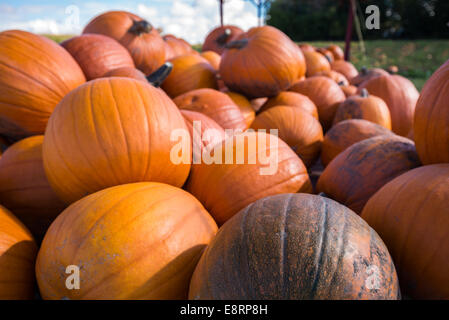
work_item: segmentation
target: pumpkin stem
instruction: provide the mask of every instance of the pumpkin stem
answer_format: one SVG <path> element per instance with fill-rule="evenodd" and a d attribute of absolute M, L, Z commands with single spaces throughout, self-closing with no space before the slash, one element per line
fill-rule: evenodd
<path fill-rule="evenodd" d="M 230 42 L 225 45 L 226 49 L 241 49 L 247 46 L 249 41 L 246 39 L 240 39 L 242 40 L 238 40 L 232 41 Z"/>
<path fill-rule="evenodd" d="M 368 70 L 364 65 L 361 69 L 361 72 L 359 72 L 363 75 L 366 75 L 368 71 Z"/>
<path fill-rule="evenodd" d="M 343 81 L 341 81 L 339 82 L 338 83 L 339 86 L 344 86 L 345 84 L 345 82 Z"/>
<path fill-rule="evenodd" d="M 168 76 L 172 70 L 173 68 L 173 64 L 169 62 L 167 62 L 154 72 L 148 76 L 146 77 L 149 83 L 153 85 L 155 87 L 159 87 Z"/>
<path fill-rule="evenodd" d="M 153 27 L 148 21 L 144 20 L 140 20 L 140 21 L 135 20 L 134 19 L 133 24 L 129 29 L 128 31 L 134 34 L 139 36 L 140 35 L 143 33 L 149 33 L 152 31 Z"/>
<path fill-rule="evenodd" d="M 227 27 L 224 31 L 224 33 L 219 36 L 216 40 L 217 44 L 219 44 L 221 46 L 225 46 L 227 41 L 231 35 L 232 33 L 232 31 L 228 28 Z"/>
<path fill-rule="evenodd" d="M 364 87 L 361 91 L 360 96 L 364 98 L 367 98 L 369 95 L 369 93 L 367 89 L 365 88 Z"/>
<path fill-rule="evenodd" d="M 329 197 L 326 193 L 322 192 L 321 192 L 317 195 L 319 196 L 327 198 L 329 198 Z"/>

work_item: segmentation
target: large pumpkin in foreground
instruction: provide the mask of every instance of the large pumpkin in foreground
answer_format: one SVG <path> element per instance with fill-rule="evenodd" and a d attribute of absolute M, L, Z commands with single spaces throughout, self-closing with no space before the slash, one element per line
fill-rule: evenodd
<path fill-rule="evenodd" d="M 32 135 L 43 134 L 49 117 L 55 107 L 68 92 L 85 82 L 85 78 L 81 69 L 67 51 L 51 40 L 25 31 L 12 30 L 0 32 L 0 134 L 16 140 Z"/>
<path fill-rule="evenodd" d="M 301 300 L 322 299 L 340 300 L 399 299 L 400 293 L 395 268 L 387 249 L 379 236 L 360 218 L 350 210 L 334 201 L 320 196 L 301 194 L 284 194 L 264 198 L 253 203 L 242 210 L 222 227 L 201 258 L 192 277 L 189 293 L 190 299 L 241 299 L 258 300 L 297 299 Z"/>
<path fill-rule="evenodd" d="M 416 167 L 420 166 L 420 164 L 413 141 L 396 135 L 383 135 L 364 140 L 353 145 L 341 153 L 329 163 L 318 180 L 317 187 L 317 192 L 323 192 L 333 199 L 347 206 L 358 214 L 361 214 L 363 208 L 370 197 L 389 181 L 402 174 Z"/>
<path fill-rule="evenodd" d="M 36 264 L 36 275 L 41 295 L 45 299 L 186 299 L 191 275 L 203 250 L 216 233 L 217 226 L 206 210 L 193 196 L 182 190 L 165 184 L 149 182 L 122 185 L 106 189 L 93 194 L 69 206 L 55 221 L 51 226 L 43 241 Z M 69 290 L 66 286 L 66 268 L 70 265 L 79 267 L 80 286 L 78 290 Z"/>
<path fill-rule="evenodd" d="M 439 68 L 426 83 L 422 91 L 416 106 L 413 132 L 417 150 L 421 160 L 424 164 L 441 163 L 449 163 L 449 69 L 449 60 L 444 65 Z"/>
<path fill-rule="evenodd" d="M 305 75 L 306 67 L 304 57 L 301 51 L 294 42 L 289 39 L 282 31 L 270 26 L 262 26 L 253 28 L 237 37 L 234 41 L 229 42 L 226 49 L 223 54 L 220 66 L 220 74 L 226 85 L 230 90 L 243 94 L 249 98 L 253 98 L 268 97 L 276 95 L 280 92 L 287 89 L 297 80 Z"/>
<path fill-rule="evenodd" d="M 68 94 L 57 107 L 51 117 L 44 137 L 43 152 L 44 165 L 50 184 L 61 199 L 68 204 L 86 195 L 111 186 L 134 182 L 147 181 L 162 182 L 180 187 L 187 178 L 190 168 L 190 154 L 181 154 L 181 159 L 172 159 L 172 149 L 182 141 L 190 146 L 190 136 L 184 134 L 181 141 L 170 137 L 179 129 L 188 132 L 184 120 L 177 107 L 165 93 L 142 81 L 118 77 L 92 80 Z"/>
<path fill-rule="evenodd" d="M 306 168 L 301 160 L 290 148 L 287 144 L 275 136 L 261 132 L 247 132 L 228 138 L 214 148 L 208 157 L 203 157 L 203 163 L 196 166 L 192 171 L 185 188 L 201 201 L 214 218 L 218 224 L 222 224 L 244 207 L 258 199 L 275 194 L 301 191 L 305 192 L 311 192 L 312 188 Z"/>
<path fill-rule="evenodd" d="M 21 222 L 9 211 L 0 205 L 0 300 L 18 300 L 31 299 L 34 297 L 35 281 L 34 267 L 37 250 L 36 244 L 31 234 Z"/>

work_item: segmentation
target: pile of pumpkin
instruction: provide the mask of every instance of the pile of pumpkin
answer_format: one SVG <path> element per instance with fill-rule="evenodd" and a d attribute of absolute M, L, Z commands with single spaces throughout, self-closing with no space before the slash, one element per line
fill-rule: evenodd
<path fill-rule="evenodd" d="M 0 159 L 0 299 L 23 299 L 39 297 L 47 299 L 397 299 L 402 297 L 432 299 L 449 298 L 449 62 L 443 65 L 427 82 L 420 95 L 409 79 L 378 69 L 357 71 L 337 46 L 322 48 L 296 44 L 280 31 L 267 25 L 245 31 L 231 26 L 217 28 L 208 35 L 200 55 L 186 41 L 171 35 L 162 36 L 146 21 L 128 12 L 107 12 L 91 20 L 82 34 L 59 44 L 38 35 L 16 30 L 0 32 L 0 130 L 3 153 Z M 171 138 L 177 128 L 190 131 L 189 144 L 203 147 L 200 155 L 189 154 L 180 162 L 171 161 L 177 142 Z M 222 150 L 233 151 L 231 162 L 193 162 L 195 156 L 222 154 Z M 262 174 L 261 155 L 275 154 L 276 173 Z M 73 265 L 79 269 L 79 285 L 69 282 Z M 235 163 L 235 152 L 244 151 L 245 163 Z M 257 130 L 278 129 L 278 137 Z M 254 149 L 248 141 L 263 141 Z M 193 121 L 201 122 L 199 135 Z M 208 130 L 214 134 L 200 136 Z"/>

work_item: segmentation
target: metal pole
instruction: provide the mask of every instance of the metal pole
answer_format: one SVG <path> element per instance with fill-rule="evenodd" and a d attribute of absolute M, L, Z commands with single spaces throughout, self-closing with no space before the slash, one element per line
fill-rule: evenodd
<path fill-rule="evenodd" d="M 352 36 L 353 24 L 354 20 L 353 9 L 353 1 L 355 0 L 349 0 L 349 9 L 348 16 L 346 33 L 345 42 L 345 60 L 348 61 L 350 60 L 350 48 Z"/>
<path fill-rule="evenodd" d="M 222 28 L 224 24 L 223 11 L 223 4 L 224 0 L 219 0 L 220 4 L 219 5 L 220 9 L 219 7 L 220 13 L 220 21 Z"/>

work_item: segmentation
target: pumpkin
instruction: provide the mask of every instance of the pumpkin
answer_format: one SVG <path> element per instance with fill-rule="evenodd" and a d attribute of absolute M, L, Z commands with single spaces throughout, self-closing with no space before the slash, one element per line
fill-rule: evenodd
<path fill-rule="evenodd" d="M 303 53 L 307 51 L 308 52 L 315 52 L 316 50 L 317 49 L 313 46 L 309 44 L 305 43 L 301 44 L 298 45 L 298 46 L 301 50 Z"/>
<path fill-rule="evenodd" d="M 317 187 L 317 192 L 323 192 L 331 198 L 347 206 L 358 214 L 360 214 L 367 201 L 375 193 L 384 185 L 396 177 L 420 165 L 419 159 L 413 142 L 409 139 L 394 135 L 383 135 L 374 137 L 358 142 L 344 150 L 329 163 L 318 180 Z"/>
<path fill-rule="evenodd" d="M 171 73 L 173 66 L 170 62 L 167 62 L 154 72 L 148 76 L 145 76 L 140 70 L 133 68 L 125 67 L 111 70 L 104 75 L 104 77 L 124 77 L 131 78 L 149 83 L 156 87 L 159 87 L 170 73 Z"/>
<path fill-rule="evenodd" d="M 357 86 L 361 85 L 362 83 L 366 81 L 376 77 L 385 75 L 389 76 L 389 73 L 383 69 L 379 68 L 367 69 L 366 67 L 362 67 L 360 73 L 355 77 L 350 80 L 350 84 Z"/>
<path fill-rule="evenodd" d="M 36 274 L 42 299 L 145 299 L 186 299 L 191 276 L 203 250 L 216 233 L 217 226 L 203 206 L 191 195 L 181 189 L 161 183 L 149 182 L 142 182 L 111 187 L 88 196 L 68 207 L 52 224 L 45 237 L 37 257 Z M 67 275 L 65 271 L 68 265 L 79 266 L 80 286 L 78 290 L 69 290 L 66 286 Z"/>
<path fill-rule="evenodd" d="M 330 63 L 334 61 L 334 58 L 332 52 L 324 48 L 317 48 L 316 51 L 317 52 L 324 56 L 328 61 Z"/>
<path fill-rule="evenodd" d="M 37 252 L 37 246 L 31 234 L 23 224 L 10 212 L 0 204 L 0 300 L 18 300 L 33 299 L 34 295 L 35 283 L 34 265 Z"/>
<path fill-rule="evenodd" d="M 275 106 L 259 114 L 255 119 L 251 127 L 253 130 L 266 129 L 278 129 L 279 137 L 291 147 L 301 159 L 308 168 L 315 163 L 320 153 L 321 145 L 323 139 L 323 131 L 319 121 L 307 112 L 299 108 L 288 106 Z"/>
<path fill-rule="evenodd" d="M 217 89 L 217 81 L 215 75 L 215 71 L 208 61 L 199 55 L 192 54 L 189 54 L 176 57 L 170 61 L 173 65 L 173 70 L 164 82 L 161 87 L 170 97 L 174 98 L 182 94 L 196 89 L 207 88 Z"/>
<path fill-rule="evenodd" d="M 340 103 L 345 100 L 345 96 L 339 85 L 329 78 L 321 76 L 315 76 L 302 81 L 298 82 L 288 90 L 302 94 L 310 98 L 317 108 L 319 116 L 319 119 L 325 131 L 330 128 L 337 109 Z"/>
<path fill-rule="evenodd" d="M 225 26 L 217 27 L 208 34 L 206 38 L 202 47 L 202 51 L 213 51 L 220 55 L 222 54 L 225 49 L 226 44 L 234 39 L 244 32 L 242 29 L 236 26 L 227 25 Z"/>
<path fill-rule="evenodd" d="M 301 160 L 290 148 L 287 144 L 275 136 L 261 132 L 248 131 L 228 138 L 212 150 L 210 158 L 195 167 L 192 171 L 185 187 L 191 193 L 202 203 L 220 225 L 225 222 L 240 210 L 256 200 L 271 195 L 292 192 L 311 192 L 312 188 L 306 168 Z"/>
<path fill-rule="evenodd" d="M 318 120 L 318 111 L 315 105 L 307 96 L 294 92 L 287 91 L 283 91 L 276 96 L 268 99 L 260 109 L 259 112 L 262 112 L 276 106 L 281 106 L 279 105 L 287 106 L 291 106 L 300 108 L 310 114 Z"/>
<path fill-rule="evenodd" d="M 340 153 L 350 146 L 360 141 L 373 137 L 383 135 L 394 135 L 391 131 L 379 125 L 369 121 L 360 119 L 352 119 L 339 122 L 332 127 L 326 134 L 323 141 L 321 152 L 321 160 L 323 165 L 325 166 Z"/>
<path fill-rule="evenodd" d="M 50 186 L 45 174 L 42 157 L 42 151 L 43 135 L 26 138 L 14 144 L 6 150 L 0 159 L 0 203 L 13 212 L 30 230 L 37 239 L 41 240 L 51 223 L 55 218 L 65 207 L 64 203 L 58 198 Z"/>
<path fill-rule="evenodd" d="M 372 228 L 352 211 L 330 199 L 314 195 L 302 194 L 282 194 L 261 199 L 248 206 L 223 225 L 202 256 L 194 272 L 190 285 L 189 299 L 270 300 L 286 299 L 303 300 L 340 300 L 396 299 L 400 298 L 399 285 L 394 265 L 385 244 Z"/>
<path fill-rule="evenodd" d="M 275 96 L 280 92 L 289 88 L 294 82 L 305 74 L 306 66 L 303 54 L 292 40 L 281 31 L 271 26 L 262 26 L 253 28 L 237 37 L 234 41 L 227 43 L 227 48 L 223 53 L 219 72 L 227 87 L 232 91 L 241 93 L 249 98 L 255 98 Z"/>
<path fill-rule="evenodd" d="M 326 49 L 332 53 L 334 60 L 344 60 L 344 53 L 340 46 L 335 45 L 331 45 L 326 48 Z"/>
<path fill-rule="evenodd" d="M 68 204 L 96 191 L 115 185 L 144 181 L 162 182 L 181 187 L 189 174 L 190 167 L 189 154 L 181 154 L 181 159 L 172 159 L 172 148 L 179 146 L 179 141 L 170 139 L 175 129 L 187 131 L 184 120 L 175 104 L 160 90 L 147 83 L 133 79 L 116 77 L 117 78 L 102 78 L 90 81 L 66 95 L 51 116 L 44 138 L 43 149 L 44 167 L 50 184 L 61 199 Z M 184 135 L 182 142 L 191 145 L 190 137 Z"/>
<path fill-rule="evenodd" d="M 419 97 L 419 93 L 414 85 L 410 80 L 398 75 L 381 76 L 375 77 L 361 84 L 359 88 L 359 91 L 364 88 L 368 90 L 369 93 L 382 99 L 387 105 L 390 111 L 392 123 L 392 131 L 401 136 L 406 136 L 409 132 L 413 125 L 413 120 L 416 103 Z"/>
<path fill-rule="evenodd" d="M 349 83 L 345 76 L 342 74 L 338 72 L 332 70 L 328 70 L 326 71 L 322 71 L 315 74 L 315 76 L 323 76 L 328 77 L 333 80 L 338 84 L 341 86 L 348 86 L 349 84 Z"/>
<path fill-rule="evenodd" d="M 255 112 L 259 112 L 262 107 L 268 100 L 268 98 L 267 97 L 263 97 L 261 98 L 251 99 L 250 102 L 252 107 Z"/>
<path fill-rule="evenodd" d="M 222 57 L 213 51 L 206 51 L 201 53 L 201 56 L 207 60 L 215 70 L 218 70 L 219 68 L 220 62 Z"/>
<path fill-rule="evenodd" d="M 245 121 L 247 128 L 249 128 L 254 120 L 255 118 L 255 112 L 252 106 L 250 101 L 244 96 L 240 94 L 234 92 L 230 92 L 228 91 L 224 93 L 227 94 L 240 109 L 245 120 Z"/>
<path fill-rule="evenodd" d="M 413 131 L 416 147 L 421 160 L 424 164 L 445 163 L 449 163 L 449 112 L 448 108 L 449 94 L 449 61 L 447 61 L 429 79 L 424 86 L 416 106 Z"/>
<path fill-rule="evenodd" d="M 219 91 L 206 88 L 199 89 L 188 92 L 177 97 L 173 100 L 178 107 L 178 108 L 188 110 L 200 112 L 208 116 L 219 124 L 223 129 L 245 130 L 247 127 L 244 117 L 239 108 L 228 95 Z"/>
<path fill-rule="evenodd" d="M 334 124 L 335 124 L 344 120 L 353 119 L 364 119 L 378 124 L 390 130 L 391 130 L 391 118 L 389 110 L 387 106 L 383 100 L 375 96 L 369 94 L 367 90 L 363 89 L 359 95 L 350 97 L 341 103 L 337 110 L 334 120 Z"/>
<path fill-rule="evenodd" d="M 109 37 L 98 34 L 86 34 L 71 38 L 61 43 L 61 44 L 72 56 L 78 63 L 83 71 L 87 80 L 95 79 L 103 76 L 108 72 L 114 69 L 123 67 L 134 68 L 134 63 L 132 58 L 128 51 L 117 41 Z"/>
<path fill-rule="evenodd" d="M 352 63 L 349 62 L 344 60 L 337 60 L 331 63 L 331 69 L 338 72 L 342 74 L 350 81 L 350 80 L 358 75 L 358 71 L 357 70 Z"/>
<path fill-rule="evenodd" d="M 342 90 L 347 98 L 349 97 L 357 94 L 358 88 L 356 86 L 352 85 L 347 85 L 339 84 Z"/>
<path fill-rule="evenodd" d="M 392 180 L 379 190 L 367 203 L 362 213 L 362 217 L 376 230 L 385 242 L 393 258 L 397 269 L 401 287 L 405 295 L 418 299 L 449 299 L 449 259 L 446 253 L 449 252 L 449 218 L 447 206 L 449 199 L 449 164 L 435 164 L 414 169 Z"/>
<path fill-rule="evenodd" d="M 126 77 L 136 79 L 136 80 L 147 81 L 147 79 L 144 73 L 137 69 L 133 67 L 121 67 L 108 71 L 105 75 L 104 73 L 104 77 Z"/>
<path fill-rule="evenodd" d="M 169 60 L 176 57 L 187 54 L 194 53 L 194 51 L 190 45 L 186 42 L 181 39 L 171 35 L 164 35 L 163 39 L 165 43 L 165 47 L 166 55 L 165 60 Z"/>
<path fill-rule="evenodd" d="M 145 74 L 148 75 L 153 72 L 165 62 L 165 45 L 163 40 L 158 31 L 147 21 L 131 13 L 123 11 L 108 11 L 96 17 L 87 24 L 83 31 L 83 34 L 91 33 L 100 34 L 111 37 L 121 43 L 130 53 L 134 61 L 135 66 Z"/>
<path fill-rule="evenodd" d="M 85 82 L 85 78 L 81 69 L 67 51 L 54 42 L 44 37 L 23 31 L 11 30 L 0 32 L 0 134 L 15 141 L 28 136 L 44 133 L 50 115 L 57 104 L 68 92 Z"/>
<path fill-rule="evenodd" d="M 324 71 L 330 71 L 331 69 L 330 64 L 326 57 L 321 54 L 317 52 L 307 51 L 303 52 L 305 58 L 306 64 L 306 77 L 310 77 Z"/>

